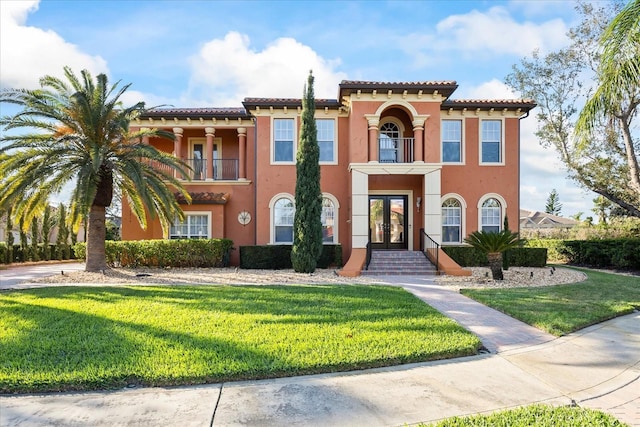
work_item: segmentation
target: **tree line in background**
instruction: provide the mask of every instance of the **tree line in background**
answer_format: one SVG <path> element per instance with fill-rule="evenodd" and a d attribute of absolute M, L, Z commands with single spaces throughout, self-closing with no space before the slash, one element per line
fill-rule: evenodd
<path fill-rule="evenodd" d="M 68 206 L 61 204 L 57 207 L 46 206 L 41 215 L 33 218 L 28 227 L 24 217 L 17 218 L 17 224 L 11 210 L 0 211 L 0 221 L 4 222 L 5 236 L 4 242 L 0 242 L 3 250 L 0 256 L 0 263 L 9 263 L 17 261 L 35 261 L 64 260 L 73 258 L 72 248 L 79 240 L 85 240 L 86 219 L 82 220 L 82 225 L 78 232 L 74 233 L 69 223 Z M 114 220 L 107 219 L 106 224 L 106 240 L 120 240 L 120 228 Z"/>
<path fill-rule="evenodd" d="M 508 85 L 524 97 L 532 98 L 539 104 L 536 112 L 538 127 L 536 135 L 543 146 L 556 149 L 571 178 L 584 188 L 595 192 L 630 216 L 640 217 L 640 170 L 638 156 L 640 145 L 637 128 L 640 99 L 640 0 L 631 0 L 626 5 L 620 2 L 601 4 L 579 2 L 576 7 L 583 20 L 569 31 L 570 46 L 544 55 L 537 51 L 514 66 L 512 72 L 504 79 Z"/>

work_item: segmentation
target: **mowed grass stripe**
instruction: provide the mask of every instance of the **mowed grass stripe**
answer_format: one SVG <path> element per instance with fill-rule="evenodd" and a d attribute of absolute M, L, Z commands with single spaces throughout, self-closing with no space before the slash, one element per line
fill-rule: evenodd
<path fill-rule="evenodd" d="M 358 369 L 471 355 L 476 353 L 480 343 L 478 338 L 401 288 L 378 286 L 204 286 L 142 287 L 59 287 L 0 293 L 0 392 L 15 392 L 100 389 L 121 387 L 128 384 L 161 385 L 209 383 L 233 380 L 265 378 Z"/>
<path fill-rule="evenodd" d="M 640 277 L 606 273 L 587 270 L 583 270 L 588 277 L 586 281 L 573 284 L 541 287 L 490 289 L 462 289 L 461 293 L 524 322 L 557 336 L 561 336 L 600 322 L 640 309 Z"/>

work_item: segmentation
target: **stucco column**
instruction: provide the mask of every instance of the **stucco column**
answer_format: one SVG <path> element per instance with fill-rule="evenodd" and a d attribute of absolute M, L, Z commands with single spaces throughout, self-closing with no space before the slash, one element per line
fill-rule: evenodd
<path fill-rule="evenodd" d="M 359 171 L 351 170 L 352 188 L 352 248 L 366 248 L 369 238 L 369 222 L 368 179 L 368 175 Z"/>
<path fill-rule="evenodd" d="M 142 143 L 146 145 L 148 145 L 150 141 L 149 137 L 150 136 L 146 135 L 142 137 Z M 147 132 L 146 131 L 150 130 L 148 129 L 150 128 L 143 127 L 139 130 Z"/>
<path fill-rule="evenodd" d="M 368 123 L 368 142 L 369 152 L 368 154 L 369 162 L 378 162 L 379 158 L 378 157 L 379 150 L 378 149 L 378 134 L 379 116 L 364 115 L 367 119 Z"/>
<path fill-rule="evenodd" d="M 247 128 L 237 128 L 238 135 L 239 153 L 239 180 L 246 180 L 246 140 Z"/>
<path fill-rule="evenodd" d="M 176 158 L 180 158 L 182 157 L 181 153 L 181 149 L 183 133 L 183 129 L 181 128 L 172 128 L 173 132 L 175 136 L 174 145 L 174 149 L 173 154 Z M 174 170 L 174 177 L 179 178 L 180 178 L 178 170 Z"/>
<path fill-rule="evenodd" d="M 206 170 L 206 177 L 204 178 L 211 179 L 213 178 L 213 141 L 215 134 L 215 128 L 211 127 L 205 128 L 206 140 L 206 150 L 205 154 Z"/>
<path fill-rule="evenodd" d="M 422 202 L 424 219 L 423 223 L 425 232 L 434 240 L 441 245 L 442 240 L 441 233 L 442 233 L 441 202 L 441 169 L 437 169 L 425 174 L 423 187 L 424 189 L 423 202 Z"/>
<path fill-rule="evenodd" d="M 413 126 L 414 136 L 414 162 L 424 162 L 424 144 L 423 140 L 424 128 L 424 119 L 417 119 L 412 122 Z"/>
<path fill-rule="evenodd" d="M 175 136 L 174 145 L 174 149 L 173 154 L 176 158 L 180 158 L 182 157 L 181 148 L 182 144 L 183 130 L 182 128 L 177 128 L 177 127 L 172 129 Z"/>

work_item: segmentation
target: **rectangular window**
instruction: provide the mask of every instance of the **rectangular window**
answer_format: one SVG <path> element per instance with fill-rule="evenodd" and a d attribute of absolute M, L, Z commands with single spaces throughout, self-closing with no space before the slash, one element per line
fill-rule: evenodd
<path fill-rule="evenodd" d="M 443 236 L 442 238 L 444 243 L 458 243 L 462 240 L 460 239 L 461 219 L 461 207 L 442 207 L 442 224 Z"/>
<path fill-rule="evenodd" d="M 441 126 L 442 150 L 442 162 L 458 163 L 462 161 L 461 155 L 462 137 L 462 120 L 443 120 Z"/>
<path fill-rule="evenodd" d="M 481 130 L 481 155 L 482 163 L 502 163 L 502 132 L 501 128 L 502 122 L 499 120 L 483 120 Z"/>
<path fill-rule="evenodd" d="M 335 162 L 334 148 L 335 144 L 334 145 L 335 134 L 334 130 L 335 126 L 335 121 L 332 119 L 316 119 L 317 135 L 317 139 L 320 151 L 319 162 Z"/>
<path fill-rule="evenodd" d="M 273 151 L 274 149 L 273 158 L 274 162 L 294 162 L 294 119 L 273 119 Z"/>
<path fill-rule="evenodd" d="M 488 232 L 492 232 L 496 233 L 500 231 L 500 222 L 501 216 L 499 207 L 482 207 L 482 231 Z"/>
<path fill-rule="evenodd" d="M 293 243 L 293 228 L 295 212 L 295 208 L 291 200 L 284 198 L 276 201 L 274 212 L 274 237 L 276 243 Z"/>
<path fill-rule="evenodd" d="M 169 239 L 205 239 L 210 238 L 209 216 L 206 214 L 187 214 L 183 222 L 177 220 L 170 226 L 169 235 Z"/>

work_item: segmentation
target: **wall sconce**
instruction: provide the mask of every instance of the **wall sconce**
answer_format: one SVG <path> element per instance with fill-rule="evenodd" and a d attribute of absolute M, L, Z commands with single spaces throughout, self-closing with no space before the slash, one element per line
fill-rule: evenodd
<path fill-rule="evenodd" d="M 416 200 L 416 205 L 418 213 L 420 212 L 420 208 L 422 200 L 422 198 L 421 197 L 417 197 Z"/>

